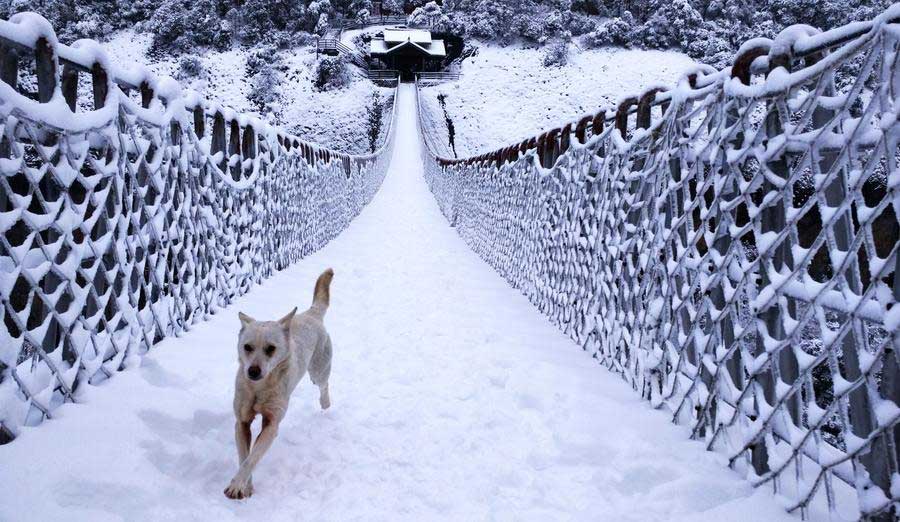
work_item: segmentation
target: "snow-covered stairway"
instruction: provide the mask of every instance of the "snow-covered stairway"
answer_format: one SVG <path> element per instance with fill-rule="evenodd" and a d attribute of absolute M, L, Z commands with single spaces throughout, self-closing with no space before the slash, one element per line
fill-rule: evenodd
<path fill-rule="evenodd" d="M 653 410 L 617 376 L 602 370 L 469 249 L 444 220 L 423 179 L 412 86 L 401 87 L 398 136 L 391 167 L 380 192 L 343 234 L 317 253 L 264 282 L 219 315 L 179 338 L 167 338 L 147 355 L 140 366 L 86 392 L 82 403 L 60 406 L 55 420 L 24 431 L 16 441 L 0 448 L 0 520 L 435 520 L 792 520 L 763 488 L 756 490 L 661 413 Z M 230 501 L 221 493 L 236 468 L 231 408 L 239 309 L 258 317 L 275 317 L 310 301 L 314 277 L 328 265 L 335 269 L 331 309 L 326 321 L 335 342 L 331 409 L 322 413 L 307 380 L 298 388 L 278 439 L 255 473 L 256 494 L 244 502 Z"/>

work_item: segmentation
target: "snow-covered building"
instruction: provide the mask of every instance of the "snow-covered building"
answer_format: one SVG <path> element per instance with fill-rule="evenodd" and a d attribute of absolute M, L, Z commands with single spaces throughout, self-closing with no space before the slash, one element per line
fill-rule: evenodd
<path fill-rule="evenodd" d="M 393 27 L 384 29 L 382 37 L 372 38 L 370 45 L 370 55 L 384 62 L 388 68 L 397 70 L 406 75 L 419 71 L 435 71 L 440 70 L 447 53 L 445 44 L 443 40 L 433 39 L 430 31 L 422 29 L 415 29 L 404 27 Z"/>

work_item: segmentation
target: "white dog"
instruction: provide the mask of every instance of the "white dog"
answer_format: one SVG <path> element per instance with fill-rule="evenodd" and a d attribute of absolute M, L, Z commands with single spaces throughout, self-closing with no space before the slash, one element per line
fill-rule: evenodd
<path fill-rule="evenodd" d="M 224 492 L 228 498 L 239 499 L 252 496 L 252 471 L 275 439 L 279 424 L 286 413 L 291 393 L 308 370 L 312 382 L 320 388 L 320 406 L 326 410 L 330 405 L 328 382 L 331 368 L 332 350 L 331 340 L 323 324 L 323 318 L 329 305 L 330 286 L 334 270 L 328 269 L 320 275 L 315 286 L 313 303 L 309 310 L 299 315 L 296 308 L 279 321 L 258 321 L 240 312 L 239 317 L 242 325 L 238 343 L 239 365 L 235 386 L 234 409 L 236 417 L 235 434 L 240 468 Z M 256 415 L 262 415 L 262 429 L 251 449 L 251 424 Z"/>

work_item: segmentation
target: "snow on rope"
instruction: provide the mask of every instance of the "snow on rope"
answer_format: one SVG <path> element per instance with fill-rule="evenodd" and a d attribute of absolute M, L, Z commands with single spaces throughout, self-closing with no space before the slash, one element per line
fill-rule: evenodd
<path fill-rule="evenodd" d="M 874 21 L 820 33 L 809 27 L 789 27 L 776 40 L 756 39 L 741 48 L 733 66 L 720 72 L 701 67 L 673 88 L 654 88 L 571 124 L 498 151 L 463 160 L 441 158 L 426 136 L 426 178 L 444 214 L 468 244 L 564 331 L 652 402 L 673 412 L 673 421 L 691 426 L 693 437 L 728 456 L 730 465 L 758 485 L 770 484 L 790 501 L 789 510 L 804 513 L 810 502 L 826 502 L 833 512 L 851 511 L 864 520 L 892 520 L 900 511 L 900 256 L 898 252 L 900 177 L 898 146 L 900 3 Z"/>
<path fill-rule="evenodd" d="M 255 118 L 212 104 L 169 78 L 159 78 L 144 70 L 113 70 L 100 45 L 86 39 L 67 46 L 59 43 L 48 21 L 31 12 L 0 22 L 0 115 L 5 123 L 0 140 L 0 443 L 10 441 L 22 427 L 39 423 L 61 403 L 76 400 L 82 385 L 103 381 L 133 363 L 157 341 L 191 328 L 267 277 L 316 250 L 340 233 L 373 197 L 385 174 L 393 142 L 393 127 L 380 150 L 364 157 L 342 154 L 300 140 Z"/>

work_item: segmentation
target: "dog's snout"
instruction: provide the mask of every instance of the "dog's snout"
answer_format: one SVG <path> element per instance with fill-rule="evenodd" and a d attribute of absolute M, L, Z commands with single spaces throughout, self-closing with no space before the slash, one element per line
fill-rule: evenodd
<path fill-rule="evenodd" d="M 259 380 L 261 376 L 261 370 L 259 366 L 253 365 L 248 368 L 248 375 L 250 379 L 255 380 Z"/>

